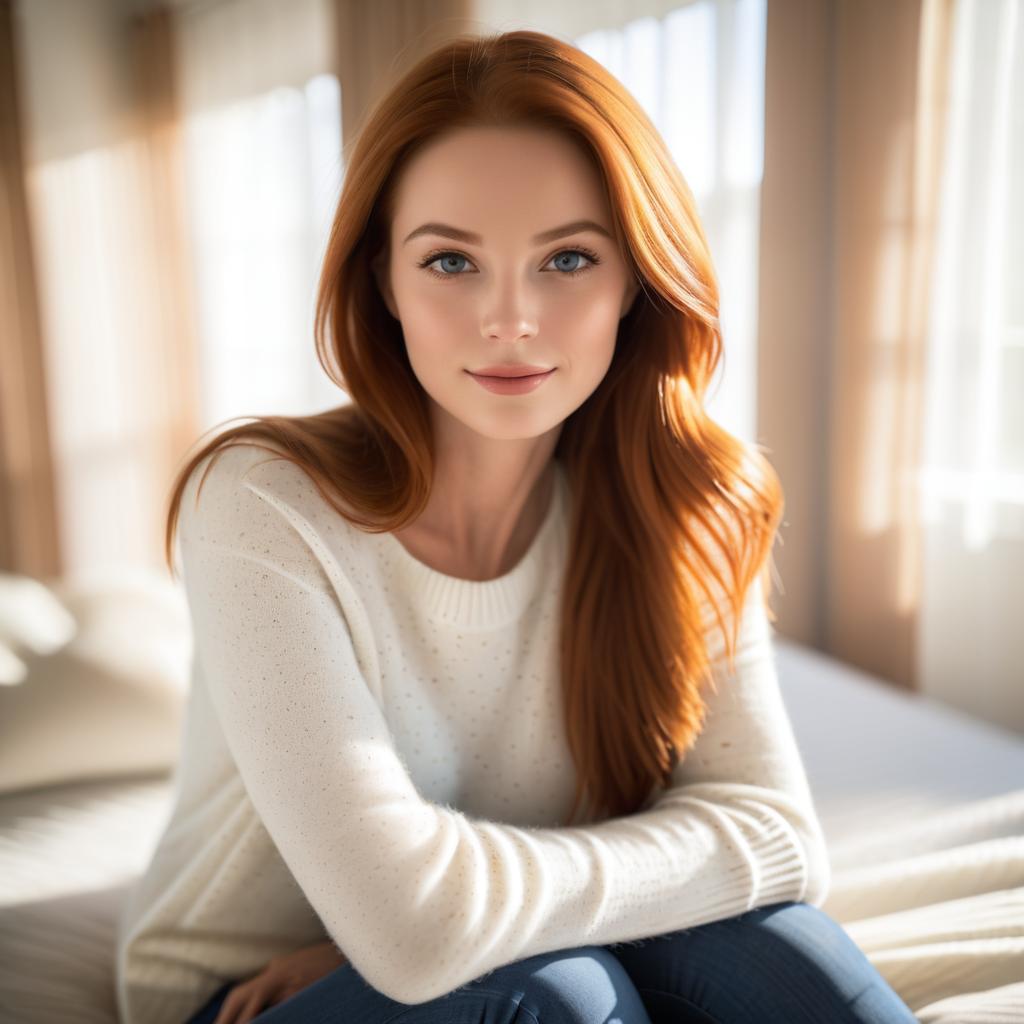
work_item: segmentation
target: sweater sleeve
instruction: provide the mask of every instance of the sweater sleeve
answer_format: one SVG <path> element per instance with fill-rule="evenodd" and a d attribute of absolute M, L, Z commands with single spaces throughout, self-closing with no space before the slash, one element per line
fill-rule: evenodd
<path fill-rule="evenodd" d="M 383 713 L 365 678 L 346 607 L 301 523 L 277 497 L 244 478 L 247 459 L 231 449 L 208 475 L 197 510 L 192 508 L 194 476 L 183 495 L 179 534 L 182 564 L 201 675 L 251 801 L 292 874 L 330 935 L 363 978 L 378 991 L 406 1005 L 429 1001 L 507 963 L 552 950 L 633 940 L 727 917 L 784 899 L 822 903 L 828 883 L 827 859 L 795 741 L 779 694 L 764 607 L 755 599 L 747 606 L 734 677 L 720 677 L 702 734 L 654 805 L 633 815 L 577 827 L 521 827 L 469 816 L 421 797 L 396 749 Z"/>

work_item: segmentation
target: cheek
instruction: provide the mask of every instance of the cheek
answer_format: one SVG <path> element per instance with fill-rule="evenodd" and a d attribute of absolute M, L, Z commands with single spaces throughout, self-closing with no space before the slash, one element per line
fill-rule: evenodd
<path fill-rule="evenodd" d="M 557 329 L 557 336 L 582 335 L 597 339 L 610 334 L 613 339 L 617 330 L 620 296 L 605 283 L 597 287 L 564 285 L 564 294 L 553 293 L 542 305 L 542 332 L 552 334 L 552 329 Z"/>
<path fill-rule="evenodd" d="M 467 338 L 471 338 L 472 314 L 467 302 L 452 294 L 459 290 L 457 286 L 443 283 L 434 286 L 412 285 L 399 296 L 403 334 L 410 360 L 417 368 L 417 357 L 422 363 L 424 369 L 429 371 L 429 361 L 445 353 L 457 353 Z"/>
<path fill-rule="evenodd" d="M 589 364 L 602 375 L 613 356 L 619 323 L 620 297 L 611 293 L 608 287 L 585 291 L 581 289 L 572 299 L 552 304 L 541 323 L 541 334 L 553 340 L 556 350 L 563 355 L 566 361 L 578 371 L 582 371 Z"/>
<path fill-rule="evenodd" d="M 414 317 L 415 326 L 411 326 L 408 318 L 402 327 L 407 356 L 415 373 L 422 383 L 441 382 L 450 376 L 458 366 L 465 348 L 458 345 L 451 321 L 431 321 L 424 317 Z"/>

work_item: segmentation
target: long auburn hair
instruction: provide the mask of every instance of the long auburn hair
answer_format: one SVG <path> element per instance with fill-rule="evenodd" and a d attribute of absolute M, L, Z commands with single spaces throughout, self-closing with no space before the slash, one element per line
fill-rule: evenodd
<path fill-rule="evenodd" d="M 623 85 L 599 63 L 573 46 L 547 34 L 522 30 L 497 34 L 456 36 L 417 62 L 371 110 L 351 152 L 319 279 L 314 330 L 317 355 L 327 374 L 352 400 L 333 410 L 305 416 L 264 416 L 221 432 L 189 458 L 172 485 L 164 552 L 173 576 L 173 540 L 181 496 L 192 470 L 212 451 L 251 442 L 303 468 L 327 502 L 359 528 L 373 533 L 401 529 L 423 512 L 432 486 L 434 457 L 427 398 L 407 359 L 400 325 L 388 312 L 371 270 L 389 240 L 395 175 L 418 146 L 452 128 L 470 126 L 532 125 L 561 128 L 586 146 L 606 182 L 618 245 L 643 286 L 620 327 L 612 362 L 601 384 L 564 423 L 554 454 L 565 466 L 572 492 L 569 547 L 559 629 L 561 685 L 567 740 L 578 773 L 571 823 L 586 801 L 591 820 L 635 813 L 670 774 L 702 729 L 706 709 L 701 690 L 713 680 L 706 631 L 713 620 L 720 631 L 731 672 L 747 589 L 758 576 L 768 608 L 772 543 L 784 506 L 779 478 L 761 451 L 718 426 L 704 410 L 705 393 L 722 353 L 717 280 L 691 191 L 653 124 Z"/>

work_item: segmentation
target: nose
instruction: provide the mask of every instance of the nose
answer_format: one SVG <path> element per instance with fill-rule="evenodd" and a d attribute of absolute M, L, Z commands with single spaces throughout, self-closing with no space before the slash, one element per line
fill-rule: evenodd
<path fill-rule="evenodd" d="M 500 285 L 483 300 L 486 304 L 481 323 L 481 334 L 489 340 L 504 341 L 517 341 L 534 337 L 538 332 L 538 319 L 535 299 L 528 294 L 528 290 L 522 283 L 514 281 Z"/>

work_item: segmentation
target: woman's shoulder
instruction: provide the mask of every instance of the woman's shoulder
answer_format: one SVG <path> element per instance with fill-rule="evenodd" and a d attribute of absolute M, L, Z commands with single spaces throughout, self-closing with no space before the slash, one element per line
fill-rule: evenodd
<path fill-rule="evenodd" d="M 232 443 L 205 455 L 190 475 L 184 494 L 179 527 L 185 564 L 194 568 L 209 561 L 203 552 L 217 549 L 242 561 L 237 562 L 239 573 L 274 570 L 319 592 L 349 591 L 351 580 L 367 576 L 370 547 L 358 530 L 320 494 L 311 476 L 300 466 L 280 456 L 280 449 L 270 450 L 253 445 Z M 202 482 L 198 503 L 194 499 Z"/>
<path fill-rule="evenodd" d="M 286 458 L 281 447 L 261 441 L 231 440 L 209 451 L 197 462 L 189 474 L 181 494 L 179 527 L 183 544 L 194 540 L 239 548 L 271 548 L 275 551 L 286 545 L 299 521 L 315 517 L 317 505 L 323 503 L 312 480 L 300 467 Z"/>
<path fill-rule="evenodd" d="M 242 439 L 225 443 L 208 453 L 193 467 L 184 492 L 195 501 L 218 507 L 218 511 L 241 511 L 245 492 L 253 493 L 278 506 L 283 502 L 297 511 L 321 514 L 324 508 L 332 508 L 332 503 L 347 511 L 354 508 L 341 490 L 331 483 L 329 475 L 301 464 L 279 444 L 261 439 L 257 441 Z"/>
<path fill-rule="evenodd" d="M 266 460 L 281 457 L 282 451 L 279 446 L 261 441 L 258 443 L 245 439 L 222 442 L 206 453 L 193 467 L 187 479 L 185 490 L 191 492 L 193 497 L 205 501 L 208 492 L 224 493 L 240 487 L 251 473 Z"/>

